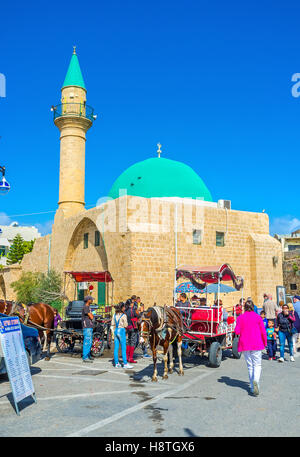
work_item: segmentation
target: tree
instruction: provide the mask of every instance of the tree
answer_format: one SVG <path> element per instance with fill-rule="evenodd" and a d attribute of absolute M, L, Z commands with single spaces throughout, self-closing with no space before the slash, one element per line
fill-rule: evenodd
<path fill-rule="evenodd" d="M 17 234 L 13 240 L 13 241 L 12 245 L 11 245 L 7 255 L 7 264 L 10 265 L 17 263 L 21 263 L 22 260 L 24 255 L 32 251 L 34 244 L 35 240 L 29 241 L 24 241 L 24 240 L 20 234 Z"/>
<path fill-rule="evenodd" d="M 44 302 L 42 303 L 52 304 L 52 302 L 59 300 L 61 297 L 62 279 L 60 274 L 55 271 L 52 269 L 46 273 L 41 273 L 39 279 L 38 284 L 36 290 L 36 297 L 38 302 Z"/>
<path fill-rule="evenodd" d="M 62 282 L 61 275 L 54 270 L 50 270 L 48 273 L 32 272 L 23 272 L 19 280 L 12 283 L 12 287 L 17 296 L 17 301 L 26 304 L 32 302 L 37 303 L 41 302 L 46 303 L 61 310 L 63 298 L 64 298 L 61 292 Z"/>
<path fill-rule="evenodd" d="M 36 291 L 39 281 L 40 273 L 27 272 L 23 272 L 19 280 L 12 283 L 11 285 L 13 289 L 16 293 L 16 300 L 22 303 L 27 304 L 31 302 L 36 302 Z"/>

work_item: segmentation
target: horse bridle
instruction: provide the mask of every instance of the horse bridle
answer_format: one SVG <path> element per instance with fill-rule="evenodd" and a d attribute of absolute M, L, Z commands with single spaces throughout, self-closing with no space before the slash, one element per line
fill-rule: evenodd
<path fill-rule="evenodd" d="M 14 315 L 18 317 L 22 322 L 23 323 L 27 324 L 29 317 L 29 313 L 27 308 L 25 304 L 19 303 L 14 303 L 11 310 L 10 315 Z M 21 315 L 19 310 L 21 307 L 24 311 L 24 315 Z"/>
<path fill-rule="evenodd" d="M 148 340 L 150 333 L 152 327 L 153 329 L 153 325 L 150 319 L 151 318 L 142 318 L 141 321 L 141 323 L 144 322 L 148 324 L 149 326 L 149 330 L 147 331 L 141 331 L 140 334 L 143 338 L 144 337 L 146 336 Z"/>

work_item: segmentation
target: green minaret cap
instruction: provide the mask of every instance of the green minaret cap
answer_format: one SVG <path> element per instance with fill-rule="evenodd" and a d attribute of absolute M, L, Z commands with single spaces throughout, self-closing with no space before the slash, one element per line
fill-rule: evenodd
<path fill-rule="evenodd" d="M 86 89 L 80 67 L 78 58 L 76 54 L 76 48 L 74 47 L 73 55 L 72 55 L 71 59 L 66 76 L 64 81 L 63 88 L 67 86 L 78 86 L 83 88 Z"/>

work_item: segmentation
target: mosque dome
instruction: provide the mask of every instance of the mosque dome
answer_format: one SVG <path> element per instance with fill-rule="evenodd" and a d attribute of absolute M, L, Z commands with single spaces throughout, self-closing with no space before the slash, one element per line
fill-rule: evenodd
<path fill-rule="evenodd" d="M 162 197 L 174 197 L 196 199 L 202 199 L 206 201 L 212 201 L 212 196 L 203 181 L 195 171 L 189 166 L 181 162 L 159 157 L 144 160 L 134 164 L 124 171 L 116 180 L 110 190 L 109 197 L 115 199 L 120 196 L 119 189 L 126 189 L 127 195 L 147 198 Z"/>

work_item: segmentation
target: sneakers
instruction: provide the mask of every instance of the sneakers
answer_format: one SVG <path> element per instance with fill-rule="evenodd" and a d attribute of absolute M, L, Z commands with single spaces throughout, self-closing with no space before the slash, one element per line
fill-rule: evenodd
<path fill-rule="evenodd" d="M 258 396 L 259 394 L 259 390 L 258 383 L 255 381 L 253 381 L 253 394 L 254 396 Z"/>
<path fill-rule="evenodd" d="M 121 368 L 122 367 L 120 363 L 117 363 L 115 366 L 115 368 Z"/>
<path fill-rule="evenodd" d="M 274 355 L 273 360 L 276 360 L 276 356 L 275 357 Z"/>
<path fill-rule="evenodd" d="M 127 363 L 127 364 L 122 367 L 125 369 L 132 369 L 133 367 L 133 366 Z"/>
<path fill-rule="evenodd" d="M 150 358 L 152 357 L 148 354 L 144 354 L 143 357 L 144 358 Z"/>
<path fill-rule="evenodd" d="M 295 362 L 295 360 L 293 356 L 290 357 L 290 362 Z"/>
<path fill-rule="evenodd" d="M 92 360 L 88 358 L 86 359 L 81 360 L 85 363 L 93 363 L 93 360 Z"/>
<path fill-rule="evenodd" d="M 284 361 L 284 360 L 281 356 L 278 360 L 278 362 L 279 362 L 283 363 Z"/>
<path fill-rule="evenodd" d="M 268 361 L 269 359 L 269 361 L 273 359 L 270 357 L 269 357 Z"/>

